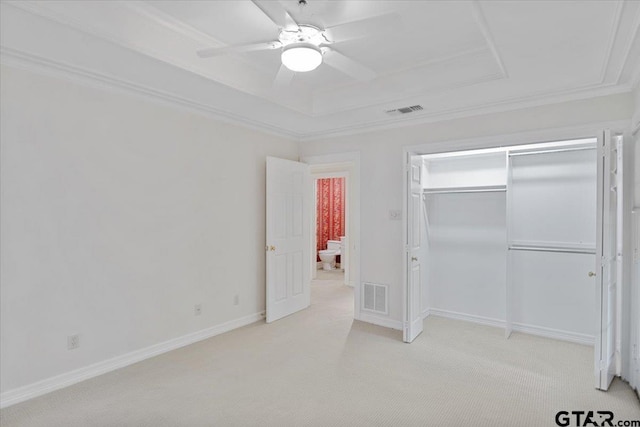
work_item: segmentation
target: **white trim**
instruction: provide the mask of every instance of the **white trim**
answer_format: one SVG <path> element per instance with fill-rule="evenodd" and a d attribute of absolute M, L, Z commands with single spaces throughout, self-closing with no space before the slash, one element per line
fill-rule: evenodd
<path fill-rule="evenodd" d="M 301 138 L 301 134 L 279 127 L 251 119 L 182 97 L 138 84 L 130 81 L 58 61 L 51 60 L 45 58 L 2 46 L 0 50 L 0 64 L 34 73 L 57 78 L 61 78 L 99 90 L 110 89 L 117 89 L 129 94 L 164 105 L 181 108 L 208 116 L 220 121 L 240 126 L 272 135 L 297 140 Z"/>
<path fill-rule="evenodd" d="M 264 319 L 264 311 L 236 319 L 205 329 L 195 332 L 109 359 L 24 386 L 4 392 L 0 395 L 0 408 L 4 408 L 89 379 L 127 366 L 150 358 L 221 334 L 250 324 Z"/>
<path fill-rule="evenodd" d="M 566 331 L 538 326 L 519 323 L 512 323 L 513 331 L 554 339 L 586 345 L 594 345 L 595 336 L 579 333 Z M 451 319 L 460 320 L 492 327 L 505 328 L 505 321 L 503 320 L 468 314 L 432 308 L 429 308 L 429 314 L 431 315 Z"/>
<path fill-rule="evenodd" d="M 430 316 L 431 314 L 431 309 L 429 308 L 427 308 L 422 310 L 422 316 L 423 320 Z"/>
<path fill-rule="evenodd" d="M 566 331 L 556 329 L 518 323 L 513 323 L 513 330 L 519 332 L 549 338 L 586 345 L 593 346 L 596 338 L 592 335 Z"/>
<path fill-rule="evenodd" d="M 431 114 L 424 113 L 415 117 L 389 119 L 385 121 L 366 122 L 344 127 L 312 132 L 303 133 L 257 121 L 182 97 L 170 94 L 116 77 L 111 76 L 10 48 L 0 47 L 0 63 L 9 66 L 32 72 L 69 80 L 99 89 L 114 88 L 155 101 L 201 113 L 222 121 L 242 126 L 277 136 L 296 139 L 300 142 L 359 134 L 450 120 L 555 104 L 602 96 L 631 92 L 634 87 L 630 85 L 611 85 L 591 86 L 569 90 L 558 94 L 545 94 L 516 98 L 506 99 L 487 104 L 457 108 Z M 640 81 L 635 81 L 632 85 L 637 86 Z"/>
<path fill-rule="evenodd" d="M 443 310 L 434 308 L 429 309 L 431 315 L 439 317 L 464 321 L 489 326 L 500 328 L 505 328 L 505 321 L 503 320 L 457 312 L 447 310 Z"/>
<path fill-rule="evenodd" d="M 313 141 L 373 132 L 452 120 L 506 112 L 529 108 L 533 108 L 598 97 L 632 92 L 633 88 L 629 85 L 622 85 L 607 84 L 603 85 L 594 85 L 553 94 L 544 94 L 505 99 L 480 105 L 467 106 L 438 112 L 431 114 L 424 112 L 418 115 L 410 117 L 394 117 L 386 120 L 363 122 L 348 126 L 304 134 L 299 137 L 302 142 Z"/>
<path fill-rule="evenodd" d="M 402 322 L 398 320 L 386 318 L 381 317 L 364 312 L 363 312 L 357 320 L 359 320 L 363 322 L 370 323 L 375 325 L 393 329 L 398 330 L 402 330 Z"/>
<path fill-rule="evenodd" d="M 484 137 L 449 140 L 406 146 L 404 148 L 404 153 L 421 154 L 431 154 L 466 150 L 498 148 L 507 145 L 511 148 L 532 144 L 589 139 L 593 139 L 595 135 L 600 134 L 604 128 L 619 130 L 627 129 L 630 124 L 629 120 L 617 120 L 592 124 L 532 131 L 519 132 L 508 134 L 497 134 Z"/>

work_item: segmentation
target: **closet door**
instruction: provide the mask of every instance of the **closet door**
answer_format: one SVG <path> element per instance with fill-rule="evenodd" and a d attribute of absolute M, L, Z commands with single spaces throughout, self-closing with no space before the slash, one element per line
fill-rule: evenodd
<path fill-rule="evenodd" d="M 410 343 L 423 331 L 423 322 L 421 306 L 422 296 L 422 282 L 421 277 L 423 273 L 422 267 L 423 263 L 421 251 L 422 245 L 422 157 L 414 156 L 409 159 L 407 171 L 408 196 L 406 242 L 407 240 L 406 260 L 408 273 L 405 300 L 405 324 L 403 330 L 403 341 Z"/>
<path fill-rule="evenodd" d="M 596 297 L 596 307 L 599 313 L 598 331 L 595 342 L 595 375 L 596 389 L 607 390 L 617 372 L 616 362 L 617 338 L 616 334 L 618 287 L 618 260 L 617 253 L 622 251 L 622 247 L 618 250 L 619 225 L 621 227 L 622 188 L 620 180 L 621 172 L 617 167 L 622 165 L 621 158 L 622 136 L 612 137 L 610 131 L 605 131 L 598 145 L 598 206 L 597 251 L 596 274 L 597 278 Z"/>
<path fill-rule="evenodd" d="M 588 146 L 572 146 L 536 151 L 510 153 L 511 179 L 509 190 L 510 227 L 509 234 L 509 315 L 513 330 L 533 333 L 554 338 L 584 343 L 593 343 L 596 335 L 595 315 L 596 311 L 595 292 L 596 280 L 588 273 L 594 269 L 596 258 L 596 148 L 594 143 Z"/>

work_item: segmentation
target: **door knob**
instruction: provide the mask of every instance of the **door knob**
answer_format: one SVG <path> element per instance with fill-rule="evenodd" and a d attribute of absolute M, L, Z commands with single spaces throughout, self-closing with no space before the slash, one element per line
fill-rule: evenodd
<path fill-rule="evenodd" d="M 411 260 L 414 261 L 418 261 L 418 258 L 416 257 L 412 257 Z"/>
<path fill-rule="evenodd" d="M 276 249 L 276 247 L 274 246 L 270 246 L 269 250 L 271 251 L 275 251 Z"/>
<path fill-rule="evenodd" d="M 593 277 L 596 276 L 596 273 L 592 272 L 591 270 L 588 274 L 589 277 Z"/>

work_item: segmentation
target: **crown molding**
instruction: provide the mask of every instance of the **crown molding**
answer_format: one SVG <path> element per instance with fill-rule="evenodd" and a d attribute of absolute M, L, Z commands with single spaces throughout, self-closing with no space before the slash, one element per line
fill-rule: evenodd
<path fill-rule="evenodd" d="M 407 100 L 407 96 L 397 97 L 391 96 L 356 106 L 349 106 L 318 113 L 311 107 L 307 109 L 288 103 L 282 102 L 275 97 L 251 89 L 237 89 L 234 83 L 219 76 L 214 76 L 187 62 L 168 57 L 161 52 L 114 36 L 86 22 L 73 19 L 50 8 L 44 3 L 31 0 L 6 0 L 7 4 L 27 12 L 95 37 L 155 59 L 232 88 L 275 104 L 309 118 L 321 118 L 329 114 L 352 111 L 364 108 L 382 107 L 387 108 L 392 104 L 399 104 Z M 451 90 L 508 77 L 505 67 L 494 42 L 479 2 L 475 0 L 471 5 L 473 17 L 486 45 L 482 48 L 471 49 L 431 59 L 399 71 L 403 72 L 427 66 L 431 66 L 466 57 L 472 58 L 488 51 L 499 72 L 468 79 L 436 89 L 421 90 L 412 94 L 412 96 L 428 96 L 446 90 Z M 223 43 L 154 6 L 143 2 L 121 2 L 123 7 L 148 19 L 155 24 L 166 28 L 202 46 L 222 46 Z M 236 55 L 234 59 L 247 65 L 251 64 L 241 55 Z M 398 71 L 384 75 L 397 75 Z M 347 86 L 358 85 L 356 81 Z"/>
<path fill-rule="evenodd" d="M 530 108 L 556 104 L 590 98 L 631 92 L 632 88 L 628 85 L 617 85 L 613 84 L 605 85 L 598 84 L 582 88 L 569 90 L 558 93 L 548 93 L 501 100 L 477 106 L 464 107 L 431 114 L 425 113 L 412 118 L 395 118 L 382 122 L 366 122 L 331 130 L 304 134 L 301 138 L 301 142 L 309 142 L 324 139 L 399 128 L 463 118 L 512 111 L 526 108 Z"/>
<path fill-rule="evenodd" d="M 186 109 L 225 122 L 280 137 L 304 142 L 390 129 L 413 126 L 429 123 L 535 107 L 602 96 L 631 92 L 633 88 L 629 85 L 610 85 L 606 86 L 596 85 L 564 92 L 560 94 L 541 94 L 525 97 L 507 99 L 480 106 L 465 107 L 432 114 L 425 114 L 412 118 L 395 118 L 382 122 L 367 122 L 340 128 L 310 133 L 300 133 L 245 118 L 210 106 L 121 79 L 5 47 L 0 47 L 0 64 L 32 72 L 69 80 L 99 89 L 116 89 L 165 105 Z"/>
<path fill-rule="evenodd" d="M 303 141 L 347 135 L 420 124 L 557 103 L 597 96 L 626 92 L 640 85 L 640 61 L 635 66 L 633 80 L 623 85 L 605 82 L 621 20 L 627 1 L 620 1 L 617 6 L 610 36 L 605 54 L 601 73 L 597 82 L 583 87 L 556 92 L 535 93 L 528 96 L 506 99 L 486 104 L 461 107 L 432 113 L 424 112 L 414 117 L 399 117 L 361 122 L 357 124 L 312 132 L 302 132 L 252 119 L 182 97 L 121 79 L 20 51 L 2 48 L 2 63 L 10 63 L 21 68 L 69 77 L 76 81 L 81 80 L 90 85 L 103 87 L 108 85 L 158 101 L 205 114 L 214 118 L 278 136 Z M 143 14 L 158 24 L 163 25 L 199 43 L 215 44 L 216 40 L 150 5 L 126 5 Z M 485 19 L 481 4 L 475 0 L 471 4 L 475 20 L 488 47 L 480 51 L 489 50 L 500 71 L 476 81 L 463 82 L 445 89 L 450 90 L 486 81 L 507 78 L 507 73 Z M 22 2 L 8 1 L 7 3 L 26 11 L 103 38 L 96 30 L 68 21 L 32 2 Z M 625 48 L 625 57 L 617 75 L 618 81 L 630 60 L 633 38 Z M 637 10 L 634 22 L 637 37 L 640 9 Z M 436 58 L 435 62 L 450 60 L 449 56 L 442 58 Z M 308 118 L 312 117 L 303 112 L 287 107 Z M 466 51 L 460 55 L 479 54 L 475 51 Z M 368 107 L 377 107 L 387 103 L 376 103 Z M 110 40 L 117 44 L 122 45 L 119 40 Z M 442 92 L 437 90 L 428 92 L 432 94 Z"/>
<path fill-rule="evenodd" d="M 204 104 L 182 97 L 145 86 L 123 79 L 31 54 L 6 47 L 0 45 L 0 64 L 27 71 L 65 79 L 97 89 L 118 89 L 126 93 L 135 95 L 154 102 L 181 108 L 207 116 L 223 122 L 266 133 L 278 137 L 299 140 L 303 135 L 286 129 L 244 117 Z"/>
<path fill-rule="evenodd" d="M 206 72 L 201 68 L 183 60 L 179 60 L 174 57 L 169 57 L 161 51 L 122 39 L 108 32 L 103 31 L 86 22 L 71 18 L 49 7 L 46 2 L 40 2 L 32 0 L 3 0 L 9 5 L 33 15 L 38 16 L 66 27 L 109 42 L 115 45 L 141 54 L 215 82 L 259 98 L 308 117 L 313 116 L 309 110 L 289 103 L 280 102 L 272 97 L 250 88 L 238 89 L 237 84 L 226 78 Z M 127 2 L 121 2 L 120 6 L 145 17 L 155 24 L 166 28 L 181 35 L 203 47 L 222 46 L 221 42 L 182 22 L 152 5 L 139 2 L 134 4 Z M 240 55 L 235 55 L 233 59 L 247 65 L 250 63 Z"/>

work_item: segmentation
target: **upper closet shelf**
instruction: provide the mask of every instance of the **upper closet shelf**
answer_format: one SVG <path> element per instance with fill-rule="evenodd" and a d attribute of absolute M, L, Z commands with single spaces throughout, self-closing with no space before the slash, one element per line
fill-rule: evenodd
<path fill-rule="evenodd" d="M 468 193 L 491 192 L 506 192 L 506 185 L 487 185 L 485 186 L 477 186 L 455 187 L 424 188 L 423 194 L 435 194 L 458 193 Z"/>

